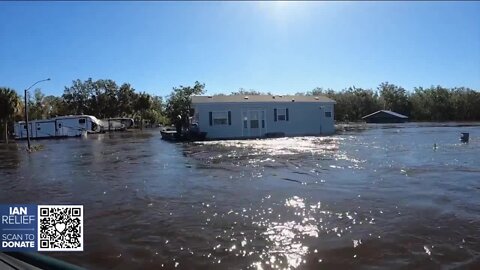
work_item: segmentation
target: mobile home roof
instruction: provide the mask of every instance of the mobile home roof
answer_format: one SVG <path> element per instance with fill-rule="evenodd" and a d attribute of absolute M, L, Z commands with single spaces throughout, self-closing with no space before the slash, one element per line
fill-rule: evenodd
<path fill-rule="evenodd" d="M 309 96 L 277 95 L 251 95 L 247 96 L 243 95 L 226 95 L 224 96 L 192 96 L 192 103 L 225 103 L 248 102 L 277 102 L 281 103 L 288 102 L 308 102 L 331 103 L 335 103 L 335 101 L 327 97 L 323 96 Z"/>

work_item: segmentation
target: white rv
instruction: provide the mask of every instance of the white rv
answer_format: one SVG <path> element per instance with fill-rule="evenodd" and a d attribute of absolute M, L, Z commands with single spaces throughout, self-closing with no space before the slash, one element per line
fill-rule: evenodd
<path fill-rule="evenodd" d="M 71 115 L 69 116 L 63 116 L 50 119 L 29 121 L 29 128 L 30 138 L 34 139 L 39 138 L 69 137 L 81 136 L 84 132 L 91 133 L 97 133 L 101 131 L 101 122 L 96 117 L 88 115 Z M 16 123 L 14 127 L 15 137 L 17 139 L 27 139 L 27 128 L 25 122 L 21 121 Z"/>

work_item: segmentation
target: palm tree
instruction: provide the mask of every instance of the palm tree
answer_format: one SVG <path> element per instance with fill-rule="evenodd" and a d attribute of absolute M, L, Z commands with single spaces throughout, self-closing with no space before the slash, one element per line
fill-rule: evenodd
<path fill-rule="evenodd" d="M 4 126 L 4 130 L 5 142 L 8 143 L 8 123 L 13 119 L 18 108 L 20 104 L 20 99 L 16 92 L 12 89 L 4 87 L 0 87 L 0 119 Z"/>

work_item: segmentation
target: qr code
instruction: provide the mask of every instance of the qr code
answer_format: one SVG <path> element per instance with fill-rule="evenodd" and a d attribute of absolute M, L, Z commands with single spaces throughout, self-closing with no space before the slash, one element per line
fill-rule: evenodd
<path fill-rule="evenodd" d="M 38 205 L 38 251 L 83 251 L 83 205 Z"/>

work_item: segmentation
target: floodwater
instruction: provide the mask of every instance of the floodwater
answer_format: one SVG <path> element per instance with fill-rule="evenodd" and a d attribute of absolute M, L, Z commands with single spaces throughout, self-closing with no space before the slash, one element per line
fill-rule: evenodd
<path fill-rule="evenodd" d="M 0 147 L 0 203 L 84 204 L 85 251 L 47 254 L 90 269 L 445 269 L 480 269 L 480 126 L 403 124 L 399 125 L 380 125 L 364 130 L 350 131 L 327 137 L 306 137 L 235 141 L 215 141 L 185 144 L 162 142 L 158 130 L 91 135 L 86 139 L 43 140 L 34 143 L 43 145 L 43 150 L 30 154 L 22 150 L 24 143 Z M 460 132 L 470 132 L 470 141 L 467 145 L 459 142 Z"/>

